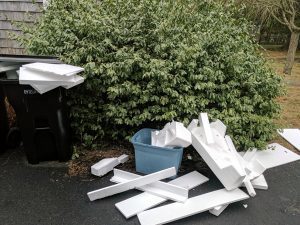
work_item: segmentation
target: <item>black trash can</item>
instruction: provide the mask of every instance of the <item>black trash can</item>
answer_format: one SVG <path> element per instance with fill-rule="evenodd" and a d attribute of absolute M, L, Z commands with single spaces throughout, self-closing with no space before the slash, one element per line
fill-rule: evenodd
<path fill-rule="evenodd" d="M 6 139 L 9 127 L 8 126 L 8 121 L 6 108 L 5 101 L 5 96 L 3 88 L 3 87 L 0 83 L 0 153 L 2 153 L 5 151 L 6 147 Z"/>
<path fill-rule="evenodd" d="M 29 163 L 36 164 L 42 161 L 57 160 L 62 161 L 66 161 L 70 159 L 72 154 L 70 139 L 69 112 L 66 100 L 66 96 L 65 89 L 61 88 L 57 88 L 41 95 L 29 85 L 20 85 L 18 80 L 0 79 L 0 83 L 9 102 L 16 112 L 17 122 L 20 129 L 25 152 Z M 6 60 L 16 60 L 16 62 L 39 62 L 38 57 L 22 57 L 13 58 L 4 58 Z M 43 62 L 53 63 L 53 58 L 49 58 L 49 61 L 46 57 L 42 57 Z M 3 58 L 3 57 L 0 57 L 0 62 Z"/>

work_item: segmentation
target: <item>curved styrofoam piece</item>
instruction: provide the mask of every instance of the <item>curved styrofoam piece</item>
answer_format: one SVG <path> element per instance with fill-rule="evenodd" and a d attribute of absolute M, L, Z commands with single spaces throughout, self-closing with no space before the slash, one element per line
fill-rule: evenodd
<path fill-rule="evenodd" d="M 201 126 L 192 130 L 192 142 L 193 146 L 196 150 L 201 156 L 217 177 L 227 190 L 232 190 L 239 187 L 242 183 L 246 175 L 244 169 L 240 166 L 239 162 L 235 156 L 230 151 L 228 147 L 224 138 L 215 129 L 213 130 L 215 143 L 208 145 L 205 139 L 204 130 Z"/>
<path fill-rule="evenodd" d="M 227 204 L 243 200 L 250 197 L 245 193 L 239 189 L 231 190 L 233 191 L 228 191 L 225 189 L 215 191 L 211 192 L 188 199 L 185 203 L 174 203 L 152 209 L 143 212 L 138 214 L 138 218 L 141 224 L 142 225 L 154 225 L 165 224 L 171 222 L 191 216 L 208 210 L 218 206 Z"/>

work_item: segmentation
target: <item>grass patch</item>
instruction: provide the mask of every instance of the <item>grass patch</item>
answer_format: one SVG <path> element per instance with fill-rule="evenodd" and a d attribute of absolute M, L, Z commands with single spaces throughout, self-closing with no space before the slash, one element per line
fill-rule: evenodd
<path fill-rule="evenodd" d="M 280 118 L 275 123 L 282 128 L 300 128 L 300 51 L 297 52 L 296 57 L 295 64 L 292 71 L 292 75 L 287 75 L 283 74 L 283 70 L 285 62 L 285 59 L 287 52 L 281 51 L 266 51 L 264 53 L 273 69 L 275 70 L 278 75 L 283 77 L 285 85 L 286 91 L 286 95 L 279 98 L 278 100 L 281 105 L 282 109 L 282 113 Z M 277 142 L 281 144 L 290 149 L 296 150 L 284 140 L 280 136 L 271 142 Z"/>

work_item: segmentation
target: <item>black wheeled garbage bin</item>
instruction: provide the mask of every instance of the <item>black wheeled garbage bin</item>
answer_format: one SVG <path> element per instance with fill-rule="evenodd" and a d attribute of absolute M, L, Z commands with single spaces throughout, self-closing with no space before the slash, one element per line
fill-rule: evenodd
<path fill-rule="evenodd" d="M 72 153 L 70 138 L 69 111 L 67 106 L 65 89 L 61 88 L 57 88 L 41 95 L 29 85 L 20 85 L 18 80 L 13 80 L 4 78 L 0 79 L 0 83 L 9 102 L 16 112 L 17 122 L 21 132 L 22 140 L 25 152 L 29 163 L 36 164 L 42 161 L 54 160 L 65 161 L 70 160 Z M 4 60 L 15 60 L 20 63 L 39 62 L 38 57 L 31 58 L 24 56 L 13 56 L 16 58 L 4 58 Z M 42 57 L 43 62 L 53 63 L 53 58 L 46 59 L 48 58 Z M 0 61 L 4 57 L 0 57 Z"/>
<path fill-rule="evenodd" d="M 4 152 L 6 148 L 6 139 L 8 131 L 8 121 L 6 108 L 5 103 L 5 97 L 3 88 L 1 84 L 0 85 L 0 153 Z"/>

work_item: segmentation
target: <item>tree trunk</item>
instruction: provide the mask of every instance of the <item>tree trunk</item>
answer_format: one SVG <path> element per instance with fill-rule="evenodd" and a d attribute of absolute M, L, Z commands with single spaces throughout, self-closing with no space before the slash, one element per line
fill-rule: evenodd
<path fill-rule="evenodd" d="M 292 70 L 294 63 L 296 52 L 298 46 L 299 36 L 300 33 L 298 32 L 292 32 L 291 35 L 290 41 L 289 48 L 286 61 L 286 62 L 283 73 L 284 72 L 286 74 L 291 75 Z"/>

